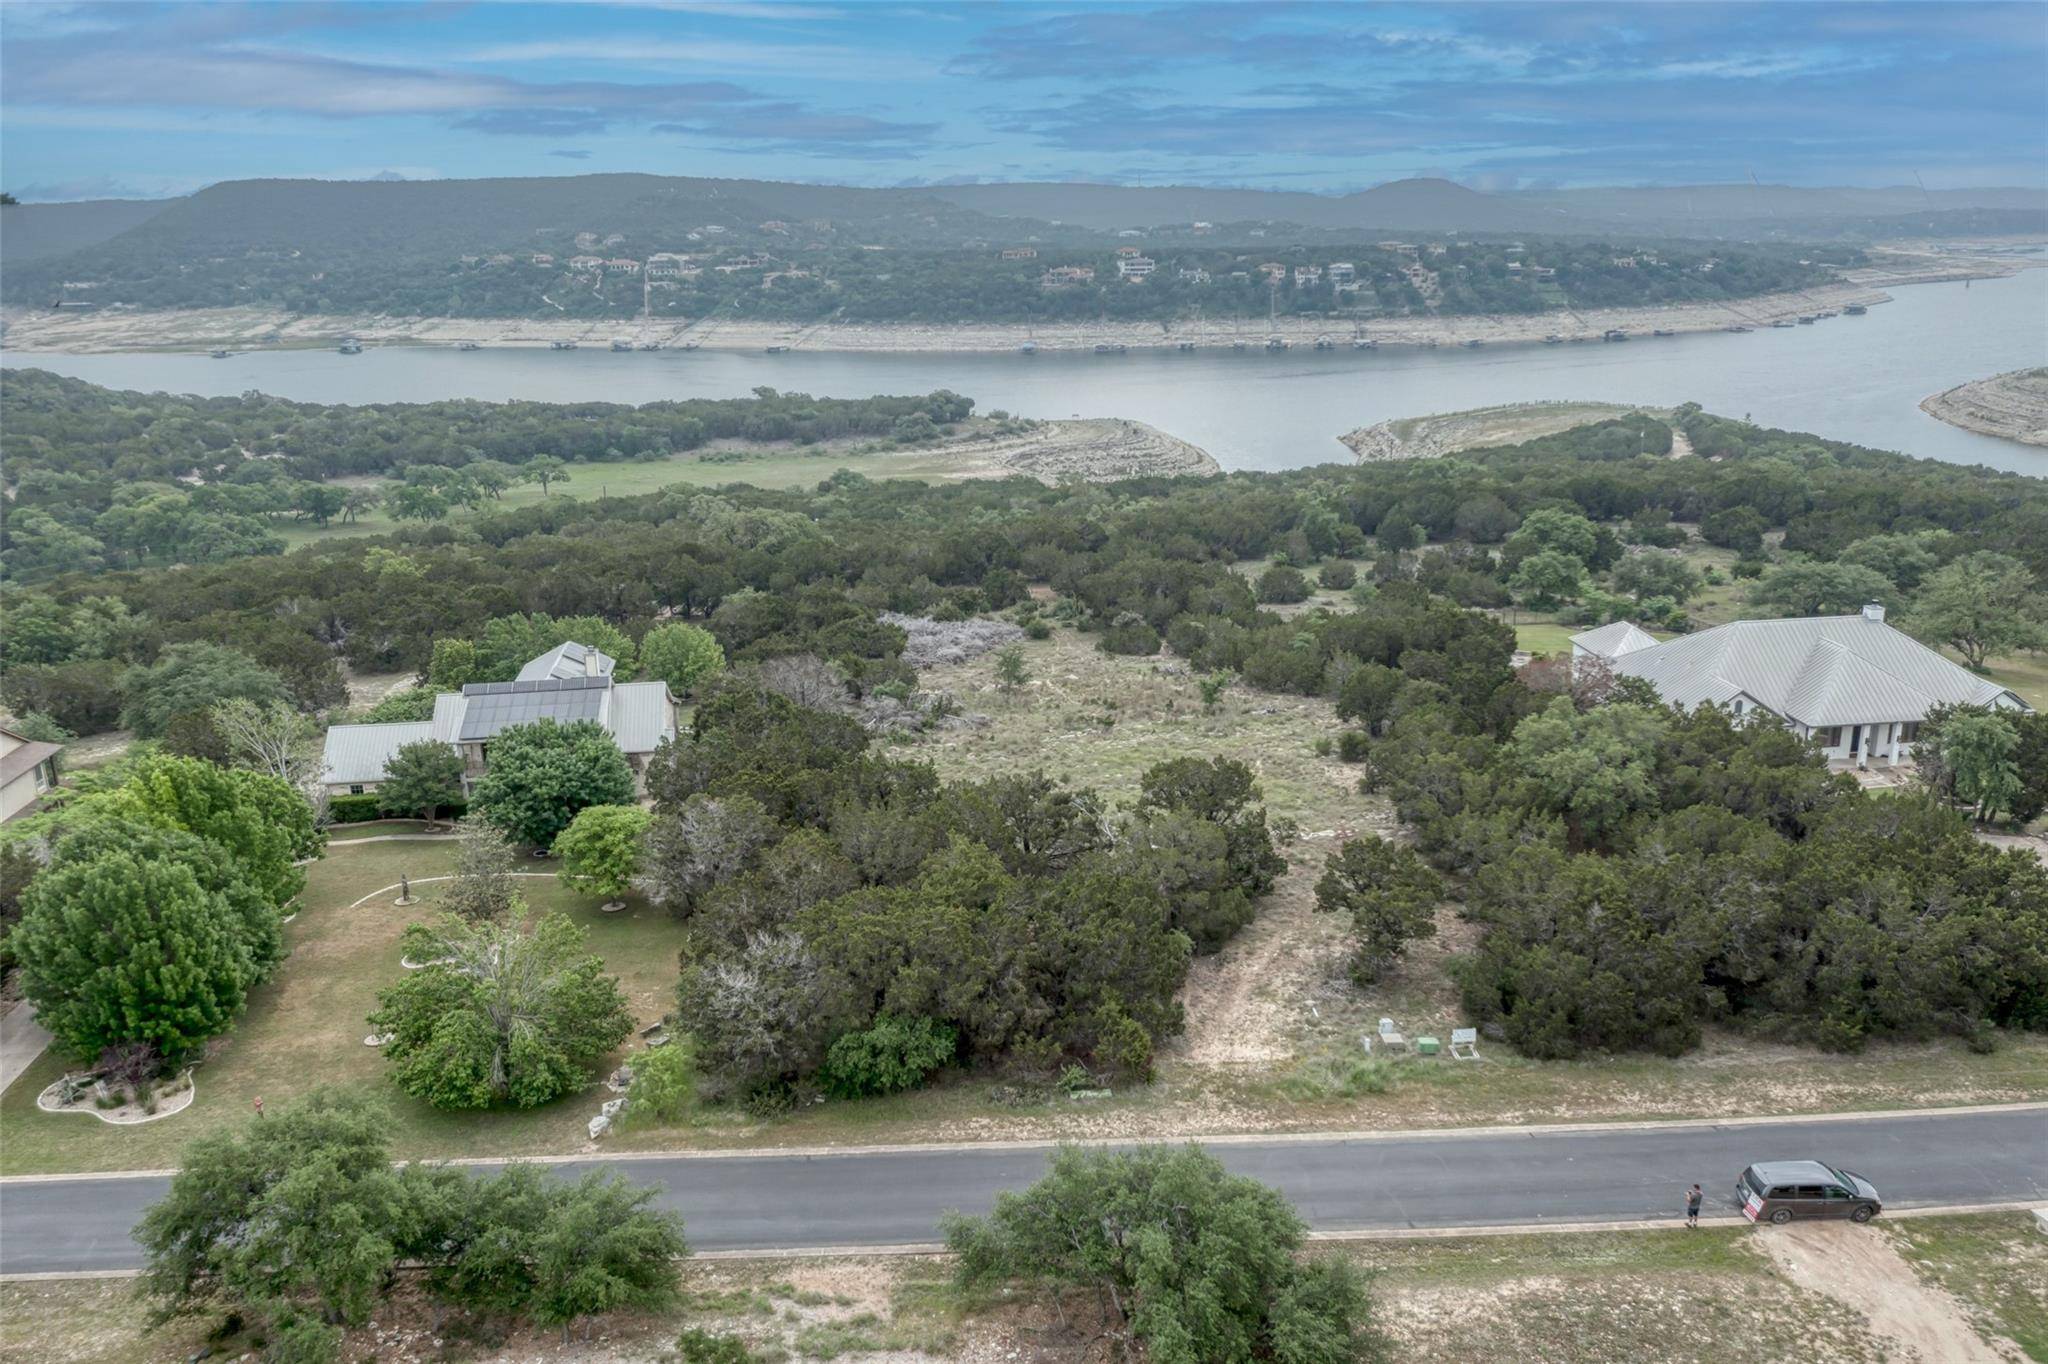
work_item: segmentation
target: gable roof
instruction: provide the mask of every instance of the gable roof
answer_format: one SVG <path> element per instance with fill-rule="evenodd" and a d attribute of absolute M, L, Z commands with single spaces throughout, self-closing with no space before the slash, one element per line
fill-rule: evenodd
<path fill-rule="evenodd" d="M 1614 672 L 1651 681 L 1666 702 L 1688 708 L 1708 701 L 1720 705 L 1739 693 L 1747 695 L 1771 711 L 1808 727 L 1921 719 L 1938 704 L 2004 705 L 2029 708 L 2015 693 L 1973 673 L 1880 620 L 1860 615 L 1736 621 L 1612 658 Z"/>
<path fill-rule="evenodd" d="M 361 784 L 382 781 L 387 773 L 389 763 L 399 749 L 408 744 L 436 738 L 433 722 L 428 721 L 337 725 L 329 729 L 325 741 L 323 782 L 331 784 Z"/>
<path fill-rule="evenodd" d="M 386 724 L 345 724 L 332 726 L 326 733 L 323 782 L 330 784 L 363 784 L 384 781 L 391 757 L 405 744 L 431 739 L 453 746 L 486 741 L 509 728 L 547 718 L 563 724 L 593 719 L 610 733 L 624 754 L 649 754 L 675 735 L 675 711 L 665 682 L 615 683 L 613 676 L 614 659 L 595 650 L 568 641 L 527 664 L 516 681 L 468 684 L 459 691 L 437 694 L 431 721 Z M 527 676 L 573 666 L 564 676 Z M 585 658 L 597 660 L 597 673 L 585 673 Z"/>
<path fill-rule="evenodd" d="M 1574 646 L 1600 658 L 1609 659 L 1658 645 L 1657 639 L 1631 622 L 1615 621 L 1602 626 L 1571 636 L 1570 641 Z"/>
<path fill-rule="evenodd" d="M 610 677 L 615 670 L 616 660 L 593 647 L 571 641 L 565 641 L 548 652 L 529 661 L 517 673 L 516 680 L 521 682 L 551 679 L 578 679 L 597 676 Z"/>

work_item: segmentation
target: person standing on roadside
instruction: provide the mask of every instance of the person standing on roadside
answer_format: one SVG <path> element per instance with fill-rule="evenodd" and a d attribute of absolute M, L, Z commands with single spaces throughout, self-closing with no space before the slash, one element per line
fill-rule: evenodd
<path fill-rule="evenodd" d="M 1685 1224 L 1691 1228 L 1697 1228 L 1699 1215 L 1703 1199 L 1702 1186 L 1695 1182 L 1685 1196 Z"/>

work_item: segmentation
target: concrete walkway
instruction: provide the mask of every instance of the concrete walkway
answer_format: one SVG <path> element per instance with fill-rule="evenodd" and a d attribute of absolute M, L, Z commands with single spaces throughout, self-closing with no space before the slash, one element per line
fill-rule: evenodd
<path fill-rule="evenodd" d="M 4 1092 L 19 1076 L 35 1062 L 51 1041 L 51 1035 L 37 1020 L 32 1006 L 25 999 L 0 1019 L 0 1092 Z"/>

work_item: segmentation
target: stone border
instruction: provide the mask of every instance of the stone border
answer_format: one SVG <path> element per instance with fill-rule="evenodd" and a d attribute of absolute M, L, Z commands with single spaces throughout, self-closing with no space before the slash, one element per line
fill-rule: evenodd
<path fill-rule="evenodd" d="M 37 1097 L 36 1106 L 40 1111 L 55 1114 L 83 1113 L 115 1126 L 136 1126 L 174 1116 L 189 1108 L 196 1099 L 196 1078 L 193 1068 L 188 1067 L 183 1073 L 186 1087 L 166 1104 L 160 1105 L 159 1112 L 132 1117 L 116 1117 L 91 1105 L 53 1105 L 45 1102 L 64 1083 L 62 1078 L 46 1087 Z"/>

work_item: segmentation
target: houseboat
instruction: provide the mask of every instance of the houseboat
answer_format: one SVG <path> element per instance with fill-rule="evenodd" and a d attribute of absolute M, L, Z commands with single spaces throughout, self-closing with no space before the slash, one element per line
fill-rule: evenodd
<path fill-rule="evenodd" d="M 477 351 L 481 348 L 478 342 L 470 340 L 466 340 L 458 343 L 457 348 L 460 351 Z"/>
<path fill-rule="evenodd" d="M 610 345 L 610 350 L 615 353 L 630 353 L 634 348 L 630 341 L 622 339 L 614 339 Z"/>
<path fill-rule="evenodd" d="M 1629 339 L 1627 331 L 1620 329 L 1607 329 L 1602 336 L 1602 340 L 1606 342 L 1621 342 Z"/>
<path fill-rule="evenodd" d="M 338 353 L 345 355 L 354 355 L 363 353 L 363 347 L 359 340 L 347 339 L 339 344 Z"/>
<path fill-rule="evenodd" d="M 555 340 L 550 342 L 551 349 L 559 351 L 565 351 L 577 349 L 578 343 L 573 340 Z"/>
<path fill-rule="evenodd" d="M 1860 304 L 1849 304 L 1844 307 L 1842 311 L 1846 316 L 1862 316 L 1867 314 L 1867 306 Z"/>
<path fill-rule="evenodd" d="M 210 358 L 219 359 L 229 358 L 230 352 L 225 349 L 215 349 L 210 352 Z"/>

